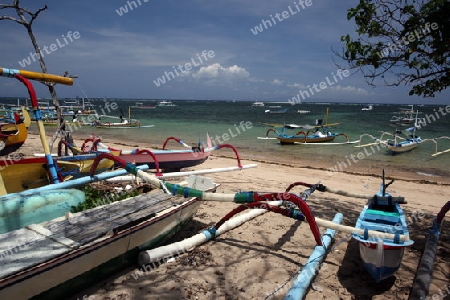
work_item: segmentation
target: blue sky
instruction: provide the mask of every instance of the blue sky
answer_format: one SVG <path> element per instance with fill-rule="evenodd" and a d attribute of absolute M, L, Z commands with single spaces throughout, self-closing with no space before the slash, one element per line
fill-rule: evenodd
<path fill-rule="evenodd" d="M 433 98 L 408 97 L 408 86 L 371 88 L 360 73 L 338 76 L 332 49 L 341 49 L 340 36 L 354 32 L 354 24 L 346 20 L 347 9 L 356 5 L 358 0 L 328 1 L 311 0 L 301 5 L 299 1 L 260 1 L 240 0 L 218 1 L 194 0 L 190 1 L 102 0 L 91 1 L 83 0 L 58 1 L 54 0 L 22 0 L 21 4 L 33 11 L 47 3 L 49 9 L 41 14 L 34 24 L 34 32 L 41 47 L 47 46 L 44 58 L 50 73 L 61 74 L 66 70 L 79 77 L 73 87 L 57 86 L 58 97 L 68 97 L 152 99 L 189 99 L 287 101 L 303 92 L 302 101 L 421 103 L 450 104 L 450 92 L 446 91 Z M 0 21 L 0 67 L 40 71 L 39 65 L 31 59 L 32 46 L 23 26 L 9 21 Z M 23 87 L 12 79 L 0 78 L 0 96 L 25 96 Z M 37 84 L 38 97 L 48 97 L 48 93 L 41 84 Z M 258 33 L 254 34 L 255 26 L 262 26 Z M 323 88 L 316 88 L 323 81 Z M 316 89 L 308 90 L 315 85 Z"/>

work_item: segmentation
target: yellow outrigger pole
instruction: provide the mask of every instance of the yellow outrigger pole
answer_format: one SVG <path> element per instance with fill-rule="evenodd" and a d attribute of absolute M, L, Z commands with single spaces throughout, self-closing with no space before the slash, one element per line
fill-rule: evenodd
<path fill-rule="evenodd" d="M 73 80 L 72 78 L 55 75 L 44 73 L 21 70 L 14 69 L 0 68 L 0 76 L 7 77 L 14 77 L 15 74 L 21 75 L 25 78 L 39 81 L 43 82 L 47 82 L 58 83 L 66 85 L 73 85 Z"/>

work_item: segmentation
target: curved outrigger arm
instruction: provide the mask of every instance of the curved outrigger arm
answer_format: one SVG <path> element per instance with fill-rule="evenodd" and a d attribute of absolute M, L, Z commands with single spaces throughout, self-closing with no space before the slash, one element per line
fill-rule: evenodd
<path fill-rule="evenodd" d="M 444 136 L 441 137 L 430 139 L 423 140 L 422 142 L 431 141 L 435 143 L 435 153 L 434 153 L 430 155 L 434 157 L 448 152 L 450 152 L 450 148 L 445 150 L 439 151 L 438 152 L 438 147 L 437 140 L 442 139 L 449 139 L 450 141 L 450 137 Z"/>

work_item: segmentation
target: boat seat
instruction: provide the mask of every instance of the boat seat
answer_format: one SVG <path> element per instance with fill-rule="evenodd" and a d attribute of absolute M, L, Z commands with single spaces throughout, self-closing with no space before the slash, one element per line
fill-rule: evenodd
<path fill-rule="evenodd" d="M 367 209 L 364 216 L 364 221 L 376 222 L 385 224 L 394 225 L 398 223 L 399 224 L 401 223 L 400 216 L 401 215 L 397 212 L 388 212 L 377 210 L 371 209 Z"/>

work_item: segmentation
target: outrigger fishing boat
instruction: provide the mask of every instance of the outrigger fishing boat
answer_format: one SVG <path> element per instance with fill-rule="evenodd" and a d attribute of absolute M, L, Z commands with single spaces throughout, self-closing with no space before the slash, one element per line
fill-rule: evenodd
<path fill-rule="evenodd" d="M 418 112 L 417 110 L 414 126 L 407 129 L 406 130 L 407 133 L 411 133 L 409 137 L 401 141 L 396 140 L 401 137 L 397 136 L 402 132 L 397 130 L 393 134 L 395 139 L 391 140 L 388 140 L 386 144 L 389 151 L 393 154 L 395 154 L 407 152 L 417 148 L 420 143 L 422 143 L 422 139 L 416 135 L 416 131 L 419 127 L 417 121 Z"/>
<path fill-rule="evenodd" d="M 399 141 L 397 140 L 400 139 L 399 134 L 402 132 L 397 130 L 393 133 L 394 139 L 392 140 L 388 140 L 386 144 L 388 150 L 393 154 L 397 154 L 407 152 L 412 150 L 418 147 L 421 142 L 422 144 L 422 140 L 419 135 L 418 137 L 415 133 L 415 129 L 411 129 L 412 133 L 409 138 Z M 411 130 L 407 130 L 408 133 Z"/>
<path fill-rule="evenodd" d="M 399 268 L 406 247 L 413 245 L 413 240 L 400 241 L 399 235 L 409 236 L 408 225 L 403 211 L 399 204 L 406 203 L 403 197 L 393 197 L 385 191 L 389 185 L 393 183 L 393 180 L 385 185 L 384 170 L 383 171 L 383 181 L 381 185 L 380 190 L 377 194 L 368 200 L 356 222 L 356 227 L 364 231 L 373 230 L 381 232 L 390 233 L 395 235 L 393 239 L 389 238 L 370 237 L 365 234 L 352 234 L 353 238 L 359 242 L 360 255 L 366 270 L 373 278 L 377 283 L 394 275 Z"/>
<path fill-rule="evenodd" d="M 450 140 L 450 137 L 444 136 L 428 139 L 423 139 L 415 133 L 420 127 L 418 121 L 417 112 L 414 126 L 406 129 L 403 131 L 395 129 L 394 133 L 382 132 L 382 133 L 379 139 L 369 134 L 365 134 L 361 135 L 357 146 L 356 147 L 381 146 L 387 147 L 388 153 L 393 155 L 408 152 L 416 148 L 421 144 L 425 142 L 433 142 L 435 145 L 435 152 L 430 156 L 437 156 L 446 152 L 450 152 L 450 148 L 442 151 L 438 151 L 438 140 L 445 139 Z M 371 138 L 375 141 L 374 142 L 365 144 L 361 144 L 364 137 L 367 136 Z M 386 135 L 393 136 L 393 139 L 387 139 L 383 137 Z M 400 136 L 403 135 L 404 137 Z"/>
<path fill-rule="evenodd" d="M 127 120 L 125 119 L 121 122 L 103 122 L 103 123 L 97 120 L 93 122 L 91 126 L 93 126 L 99 128 L 105 128 L 109 129 L 116 128 L 137 128 L 141 127 L 141 125 L 139 121 L 135 120 Z"/>
<path fill-rule="evenodd" d="M 400 108 L 398 113 L 392 117 L 389 121 L 392 125 L 396 126 L 400 125 L 401 126 L 410 126 L 413 124 L 417 124 L 417 120 L 418 120 L 417 116 L 419 112 L 414 110 L 414 106 L 409 104 L 410 108 Z M 419 121 L 424 123 L 426 122 L 424 118 L 420 118 Z"/>
<path fill-rule="evenodd" d="M 192 167 L 201 164 L 207 160 L 213 150 L 219 149 L 223 147 L 229 147 L 226 144 L 213 147 L 212 142 L 208 134 L 207 134 L 205 146 L 200 142 L 191 147 L 178 138 L 174 137 L 168 137 L 164 142 L 161 150 L 153 149 L 138 149 L 126 150 L 116 149 L 103 144 L 99 138 L 91 137 L 85 140 L 80 150 L 84 153 L 92 153 L 110 151 L 117 154 L 120 159 L 138 165 L 147 164 L 151 170 L 157 168 L 156 161 L 159 167 L 164 170 L 178 171 L 184 168 Z M 188 149 L 166 149 L 168 142 L 173 140 L 175 141 Z M 73 152 L 74 146 L 67 145 Z"/>
<path fill-rule="evenodd" d="M 180 231 L 192 218 L 201 204 L 196 197 L 175 196 L 160 190 L 154 190 L 148 193 L 73 214 L 68 217 L 57 218 L 46 222 L 29 224 L 23 228 L 8 232 L 0 235 L 0 252 L 2 256 L 0 263 L 0 293 L 4 299 L 61 299 L 82 289 L 87 283 L 101 280 L 122 269 L 135 263 L 139 252 L 159 245 Z M 194 178 L 180 184 L 188 188 L 200 189 L 198 182 L 208 191 L 214 191 L 217 185 L 213 182 L 204 179 Z"/>
<path fill-rule="evenodd" d="M 316 126 L 304 125 L 299 125 L 291 124 L 287 125 L 271 124 L 266 124 L 274 127 L 267 130 L 265 137 L 259 137 L 259 139 L 269 139 L 269 135 L 272 131 L 275 135 L 275 138 L 278 139 L 281 145 L 306 144 L 334 145 L 354 143 L 350 141 L 348 135 L 344 133 L 339 133 L 331 132 L 330 127 L 335 126 L 341 124 L 339 123 L 328 124 L 328 109 L 327 107 L 326 119 L 324 125 L 322 120 L 316 120 Z M 295 134 L 291 135 L 286 132 L 286 129 L 295 129 L 297 128 L 303 128 L 308 130 L 306 131 L 299 131 Z M 334 138 L 341 136 L 346 137 L 346 142 L 340 143 L 330 143 L 336 139 Z M 274 129 L 276 127 L 282 127 L 281 131 Z"/>
<path fill-rule="evenodd" d="M 294 182 L 283 192 L 264 193 L 252 192 L 243 192 L 232 194 L 207 193 L 165 183 L 165 188 L 176 194 L 194 196 L 205 201 L 216 201 L 233 202 L 241 204 L 227 214 L 213 226 L 196 235 L 176 243 L 141 252 L 139 256 L 139 265 L 143 266 L 149 264 L 154 263 L 170 255 L 183 253 L 216 237 L 224 232 L 234 228 L 251 219 L 268 211 L 280 214 L 298 221 L 307 221 L 311 230 L 317 245 L 309 261 L 322 261 L 326 255 L 331 240 L 320 234 L 318 226 L 321 226 L 343 232 L 351 233 L 354 238 L 359 240 L 366 249 L 362 249 L 361 255 L 369 271 L 377 278 L 385 278 L 393 274 L 399 267 L 404 248 L 414 244 L 410 239 L 404 214 L 398 204 L 404 202 L 403 197 L 393 197 L 386 193 L 386 188 L 392 183 L 384 184 L 384 173 L 381 193 L 372 196 L 355 194 L 333 189 L 321 184 L 310 184 L 302 182 Z M 340 225 L 339 222 L 324 220 L 314 216 L 306 201 L 314 191 L 328 192 L 349 197 L 369 199 L 369 203 L 364 209 L 355 227 Z M 308 269 L 306 273 L 299 275 L 303 293 L 309 286 L 302 283 L 311 281 L 317 270 L 304 266 Z M 307 190 L 297 194 L 290 192 L 295 186 L 306 186 Z M 293 299 L 302 299 L 298 288 Z M 241 214 L 248 209 L 254 209 L 251 213 Z M 370 253 L 374 244 L 377 254 Z M 343 220 L 341 215 L 338 219 Z"/>
<path fill-rule="evenodd" d="M 124 118 L 123 116 L 123 112 L 121 109 L 121 115 L 119 116 L 120 122 L 100 122 L 100 120 L 95 120 L 92 122 L 92 126 L 94 126 L 98 128 L 106 128 L 110 129 L 115 128 L 137 128 L 141 127 L 141 123 L 137 120 L 131 118 L 131 111 L 129 107 L 128 112 L 128 119 Z M 113 118 L 115 117 L 110 116 L 105 115 L 99 117 L 106 117 Z"/>

